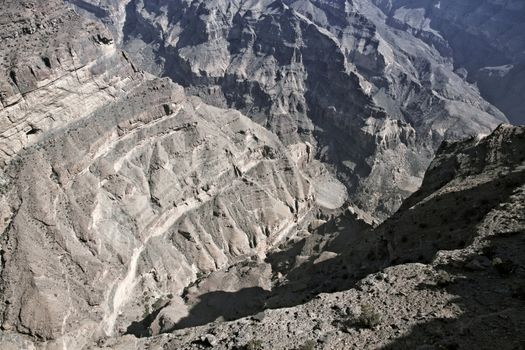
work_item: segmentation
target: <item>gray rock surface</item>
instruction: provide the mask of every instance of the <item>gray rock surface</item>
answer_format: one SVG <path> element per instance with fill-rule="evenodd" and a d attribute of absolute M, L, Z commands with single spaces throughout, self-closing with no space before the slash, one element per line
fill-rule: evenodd
<path fill-rule="evenodd" d="M 190 284 L 217 270 L 242 268 L 235 266 L 249 258 L 262 259 L 271 248 L 294 237 L 313 211 L 324 205 L 334 210 L 345 203 L 345 191 L 320 192 L 315 181 L 338 183 L 327 174 L 318 172 L 314 181 L 301 168 L 316 161 L 298 151 L 291 154 L 276 136 L 238 112 L 209 106 L 196 97 L 187 97 L 182 88 L 167 79 L 158 79 L 136 69 L 125 53 L 116 48 L 110 34 L 99 25 L 69 10 L 59 1 L 34 1 L 3 3 L 7 13 L 4 35 L 8 44 L 4 55 L 12 61 L 2 67 L 6 71 L 0 116 L 3 121 L 0 213 L 2 249 L 0 311 L 3 331 L 27 334 L 48 343 L 47 347 L 77 349 L 103 336 L 142 332 L 143 324 L 165 305 L 183 305 L 181 295 Z M 268 282 L 255 279 L 220 287 L 232 291 L 250 283 L 255 287 L 265 287 Z"/>
<path fill-rule="evenodd" d="M 147 70 L 157 74 L 168 76 L 185 87 L 187 91 L 216 106 L 236 108 L 278 135 L 282 142 L 289 147 L 307 144 L 317 159 L 321 160 L 346 186 L 352 200 L 362 209 L 383 220 L 398 208 L 404 198 L 417 189 L 425 170 L 442 140 L 480 133 L 488 133 L 501 122 L 506 120 L 502 113 L 482 99 L 477 89 L 455 73 L 453 61 L 432 44 L 406 31 L 393 30 L 386 15 L 369 0 L 343 1 L 304 0 L 298 1 L 159 1 L 139 0 L 117 1 L 81 1 L 87 11 L 86 3 L 108 9 L 102 17 L 107 23 L 114 23 L 113 29 L 122 38 L 121 45 Z M 125 6 L 125 15 L 120 9 Z"/>
<path fill-rule="evenodd" d="M 503 111 L 514 124 L 525 124 L 525 112 L 522 101 L 525 96 L 523 85 L 525 70 L 525 2 L 518 0 L 505 1 L 493 0 L 468 0 L 464 1 L 444 0 L 373 0 L 387 15 L 389 25 L 412 34 L 437 48 L 444 57 L 450 58 L 453 62 L 455 70 L 461 72 L 469 81 L 477 84 L 483 97 Z"/>
<path fill-rule="evenodd" d="M 138 72 L 123 52 L 116 48 L 108 31 L 102 26 L 84 19 L 72 10 L 67 10 L 60 1 L 51 1 L 44 6 L 41 2 L 29 1 L 4 1 L 2 5 L 2 19 L 0 33 L 2 59 L 0 63 L 0 161 L 3 166 L 22 148 L 33 144 L 44 137 L 46 133 L 60 128 L 71 121 L 80 119 L 100 107 L 124 95 L 140 83 L 143 74 Z"/>
<path fill-rule="evenodd" d="M 2 1 L 0 28 L 0 349 L 175 349 L 211 347 L 222 348 L 376 348 L 388 345 L 411 348 L 444 338 L 464 344 L 487 344 L 490 330 L 511 349 L 520 341 L 515 329 L 522 329 L 523 231 L 523 128 L 500 126 L 492 135 L 442 145 L 419 190 L 406 200 L 397 213 L 379 225 L 419 184 L 440 140 L 490 132 L 504 117 L 469 85 L 435 47 L 404 31 L 392 31 L 386 15 L 369 2 L 309 1 L 170 1 L 73 1 L 79 14 L 59 0 Z M 87 12 L 103 18 L 108 28 Z M 457 328 L 466 336 L 456 341 Z M 156 78 L 151 72 L 172 77 Z"/>
<path fill-rule="evenodd" d="M 367 271 L 363 271 L 352 288 L 337 293 L 323 293 L 298 306 L 264 311 L 263 318 L 258 315 L 229 322 L 216 322 L 138 341 L 130 338 L 108 341 L 95 349 L 204 349 L 207 345 L 198 339 L 211 333 L 218 342 L 215 349 L 436 349 L 451 348 L 460 349 L 487 348 L 518 349 L 523 345 L 525 260 L 523 253 L 525 246 L 525 158 L 525 128 L 501 126 L 491 135 L 481 140 L 470 140 L 443 146 L 431 165 L 420 190 L 407 200 L 397 214 L 377 228 L 364 233 L 369 238 L 367 247 L 364 239 L 359 247 L 349 245 L 343 255 L 330 261 L 334 268 L 346 267 L 346 272 L 357 271 L 353 257 L 372 249 L 367 257 L 358 257 L 360 264 L 366 260 Z M 337 273 L 330 275 L 330 282 L 336 283 Z M 471 269 L 474 261 L 478 267 Z"/>

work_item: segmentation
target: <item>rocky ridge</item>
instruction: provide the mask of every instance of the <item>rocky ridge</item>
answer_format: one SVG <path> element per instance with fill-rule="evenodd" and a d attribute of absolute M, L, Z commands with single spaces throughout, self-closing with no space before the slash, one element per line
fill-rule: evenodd
<path fill-rule="evenodd" d="M 82 118 L 94 110 L 124 95 L 139 84 L 143 74 L 139 73 L 124 53 L 116 48 L 109 31 L 97 23 L 88 21 L 72 10 L 65 9 L 61 2 L 53 1 L 41 8 L 41 4 L 33 1 L 7 1 L 2 4 L 3 15 L 1 24 L 2 58 L 0 65 L 0 112 L 2 123 L 0 127 L 1 137 L 0 141 L 1 161 L 4 165 L 23 148 L 33 144 L 43 137 L 48 131 L 56 130 L 73 120 Z M 82 31 L 76 28 L 82 26 Z"/>
<path fill-rule="evenodd" d="M 525 112 L 521 102 L 524 96 L 522 83 L 525 72 L 525 39 L 524 35 L 525 23 L 525 4 L 520 0 L 508 1 L 487 0 L 479 1 L 467 1 L 435 0 L 423 1 L 401 0 L 373 0 L 387 16 L 387 23 L 391 26 L 411 33 L 437 48 L 444 57 L 448 57 L 453 61 L 455 71 L 469 81 L 477 84 L 483 97 L 503 111 L 514 124 L 523 124 Z"/>

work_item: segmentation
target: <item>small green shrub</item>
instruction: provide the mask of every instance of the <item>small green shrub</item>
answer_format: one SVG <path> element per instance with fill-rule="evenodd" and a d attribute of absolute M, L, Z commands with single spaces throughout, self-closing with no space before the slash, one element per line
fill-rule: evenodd
<path fill-rule="evenodd" d="M 435 282 L 437 286 L 444 287 L 449 285 L 455 282 L 455 281 L 454 277 L 447 272 L 443 270 L 439 271 L 435 278 Z"/>
<path fill-rule="evenodd" d="M 356 324 L 361 327 L 373 329 L 381 323 L 381 316 L 375 309 L 372 305 L 368 304 L 361 305 L 361 311 L 356 320 Z"/>
<path fill-rule="evenodd" d="M 255 339 L 250 341 L 244 346 L 244 350 L 261 350 L 263 349 L 263 345 L 262 341 Z"/>
<path fill-rule="evenodd" d="M 317 342 L 313 340 L 307 340 L 303 345 L 298 348 L 298 350 L 315 350 Z"/>

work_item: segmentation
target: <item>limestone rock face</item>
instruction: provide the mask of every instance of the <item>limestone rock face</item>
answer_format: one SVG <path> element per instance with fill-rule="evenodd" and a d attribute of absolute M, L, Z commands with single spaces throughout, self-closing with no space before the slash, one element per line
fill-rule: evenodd
<path fill-rule="evenodd" d="M 168 76 L 185 87 L 187 91 L 216 106 L 234 107 L 278 135 L 284 145 L 291 146 L 307 143 L 312 146 L 312 151 L 347 187 L 352 200 L 361 208 L 383 219 L 397 209 L 403 199 L 418 188 L 421 178 L 441 140 L 482 132 L 487 133 L 505 119 L 502 113 L 482 99 L 477 89 L 454 72 L 453 62 L 432 43 L 409 33 L 392 29 L 387 16 L 369 0 L 343 1 L 306 0 L 296 1 L 164 1 L 134 0 L 130 1 L 83 1 L 79 7 L 89 11 L 86 2 L 97 8 L 110 8 L 103 17 L 123 39 L 121 43 L 142 67 L 156 74 Z M 125 18 L 118 10 L 126 4 Z"/>
<path fill-rule="evenodd" d="M 80 0 L 4 0 L 0 8 L 0 349 L 127 349 L 242 348 L 262 337 L 273 349 L 305 347 L 305 333 L 330 349 L 346 348 L 351 338 L 359 349 L 366 344 L 379 345 L 418 324 L 408 311 L 396 315 L 396 304 L 428 312 L 448 306 L 455 294 L 424 294 L 417 285 L 455 254 L 443 251 L 460 249 L 460 257 L 480 250 L 495 232 L 511 237 L 490 260 L 464 261 L 472 271 L 519 272 L 521 243 L 511 244 L 523 230 L 523 129 L 504 125 L 491 132 L 506 117 L 481 97 L 437 43 L 404 30 L 393 30 L 385 4 L 361 0 L 349 1 L 305 0 L 298 1 Z M 348 323 L 339 317 L 368 308 L 352 304 L 345 310 L 340 304 L 362 299 L 372 304 L 389 283 L 400 292 L 380 306 L 393 326 L 382 328 L 381 336 L 340 335 Z M 479 81 L 499 73 L 501 86 L 507 86 L 505 67 L 480 69 Z M 507 291 L 499 306 L 512 310 L 522 306 Z M 493 276 L 497 286 L 479 282 L 495 296 L 506 284 Z M 458 317 L 460 306 L 448 308 L 436 317 Z M 442 141 L 477 134 L 467 141 L 440 145 Z M 377 275 L 386 266 L 416 261 L 428 264 L 393 266 Z M 422 177 L 437 149 L 438 153 L 417 193 Z M 510 311 L 508 316 L 520 327 L 522 320 Z M 511 251 L 512 265 L 500 252 Z M 395 215 L 380 223 L 400 207 Z"/>
<path fill-rule="evenodd" d="M 116 325 L 142 315 L 141 307 L 125 308 L 127 304 L 144 305 L 166 295 L 179 293 L 199 274 L 226 267 L 238 258 L 258 253 L 262 254 L 280 239 L 280 235 L 308 212 L 312 194 L 310 186 L 277 139 L 239 113 L 208 107 L 197 99 L 187 99 L 180 88 L 165 80 L 146 81 L 123 99 L 102 108 L 54 133 L 47 134 L 45 139 L 21 152 L 4 173 L 6 197 L 10 207 L 5 235 L 3 278 L 5 282 L 4 300 L 9 301 L 5 311 L 4 327 L 11 327 L 51 339 L 70 331 L 72 324 L 88 320 L 102 323 L 105 332 L 112 334 Z"/>
<path fill-rule="evenodd" d="M 49 131 L 55 130 L 76 119 L 80 119 L 99 107 L 122 96 L 138 84 L 143 77 L 128 60 L 126 54 L 117 49 L 109 32 L 102 26 L 84 19 L 75 12 L 64 7 L 61 1 L 51 1 L 44 6 L 40 2 L 30 1 L 7 1 L 2 4 L 2 20 L 0 33 L 2 60 L 0 64 L 0 160 L 4 166 L 19 150 L 38 141 Z"/>
<path fill-rule="evenodd" d="M 491 235 L 515 230 L 522 231 L 522 188 L 524 184 L 525 158 L 523 154 L 525 147 L 525 128 L 502 124 L 491 134 L 485 137 L 470 138 L 461 142 L 443 144 L 427 171 L 421 188 L 405 201 L 399 211 L 374 230 L 374 234 L 368 236 L 375 246 L 375 256 L 389 259 L 392 263 L 407 260 L 418 260 L 425 261 L 431 259 L 437 250 L 461 249 L 477 243 Z M 360 260 L 354 257 L 356 263 Z"/>

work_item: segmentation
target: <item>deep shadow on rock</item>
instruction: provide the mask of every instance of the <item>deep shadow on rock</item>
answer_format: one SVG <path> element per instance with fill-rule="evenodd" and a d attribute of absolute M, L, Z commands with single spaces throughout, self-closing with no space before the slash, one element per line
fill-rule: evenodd
<path fill-rule="evenodd" d="M 232 292 L 216 291 L 202 295 L 198 304 L 191 309 L 190 314 L 175 325 L 174 329 L 178 329 L 192 327 L 207 324 L 216 320 L 221 319 L 227 321 L 233 320 L 248 316 L 258 312 L 264 308 L 264 301 L 270 292 L 259 287 L 246 288 L 236 292 Z"/>
<path fill-rule="evenodd" d="M 149 327 L 155 319 L 159 314 L 162 309 L 163 308 L 159 308 L 153 312 L 149 314 L 141 320 L 132 322 L 126 329 L 126 334 L 130 334 L 139 337 L 144 337 L 151 336 L 151 331 L 150 333 Z"/>
<path fill-rule="evenodd" d="M 336 218 L 337 224 L 330 219 L 316 230 L 318 236 L 329 235 L 331 231 L 333 236 L 325 246 L 340 254 L 333 258 L 322 261 L 315 259 L 320 255 L 312 254 L 303 264 L 293 264 L 309 244 L 305 239 L 295 243 L 286 251 L 269 256 L 267 261 L 272 264 L 273 269 L 287 275 L 284 283 L 277 283 L 271 292 L 245 289 L 235 293 L 215 292 L 202 295 L 200 302 L 190 311 L 190 315 L 175 326 L 180 329 L 212 322 L 221 317 L 228 321 L 255 314 L 263 310 L 296 306 L 307 302 L 321 293 L 331 293 L 351 289 L 362 278 L 390 266 L 414 262 L 431 263 L 439 251 L 448 251 L 469 247 L 480 237 L 479 226 L 489 213 L 505 203 L 512 205 L 512 197 L 523 183 L 523 170 L 517 170 L 496 176 L 489 181 L 474 182 L 471 186 L 453 187 L 454 191 L 444 190 L 427 201 L 427 195 L 414 194 L 410 208 L 405 206 L 394 216 L 375 229 L 356 231 L 355 221 Z M 510 321 L 522 326 L 523 301 L 514 303 L 508 284 L 523 281 L 523 258 L 518 254 L 524 247 L 522 231 L 508 237 L 495 238 L 491 248 L 501 255 L 505 263 L 508 255 L 518 267 L 516 277 L 500 276 L 495 266 L 487 272 L 465 271 L 464 267 L 442 266 L 453 273 L 467 273 L 467 278 L 447 288 L 465 300 L 465 316 L 457 320 L 432 321 L 445 325 L 434 326 L 456 335 L 459 326 L 464 327 L 462 319 L 473 319 L 470 314 L 481 313 L 498 320 L 508 316 Z M 430 324 L 428 330 L 423 325 L 421 330 L 414 330 L 414 336 L 393 345 L 393 349 L 407 348 L 403 342 L 410 344 L 419 342 L 426 332 L 432 332 L 434 325 Z M 474 308 L 479 293 L 486 298 L 481 291 L 487 291 L 494 298 L 503 293 L 497 301 L 484 300 L 480 307 Z M 487 335 L 489 326 L 479 326 Z M 333 234 L 334 227 L 340 228 L 341 232 Z M 509 315 L 499 312 L 508 309 Z M 418 244 L 422 239 L 429 244 Z M 514 328 L 509 328 L 510 336 Z M 441 184 L 441 189 L 448 184 Z"/>
<path fill-rule="evenodd" d="M 439 266 L 453 276 L 460 276 L 457 281 L 446 286 L 421 285 L 420 288 L 443 288 L 447 292 L 457 296 L 455 303 L 460 306 L 463 312 L 458 318 L 450 319 L 435 319 L 415 326 L 408 335 L 402 337 L 381 349 L 386 350 L 417 349 L 490 349 L 520 350 L 525 348 L 525 277 L 525 230 L 508 234 L 495 236 L 491 239 L 482 256 L 488 259 L 501 259 L 502 265 L 498 264 L 474 271 L 465 268 L 452 263 Z M 480 257 L 476 254 L 464 260 L 468 261 Z"/>

